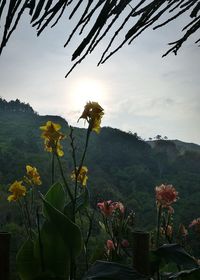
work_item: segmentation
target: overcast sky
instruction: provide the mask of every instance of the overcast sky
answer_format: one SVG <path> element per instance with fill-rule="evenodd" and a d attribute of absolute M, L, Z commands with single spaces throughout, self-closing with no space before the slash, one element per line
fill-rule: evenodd
<path fill-rule="evenodd" d="M 99 46 L 93 54 L 88 57 L 65 80 L 64 76 L 72 65 L 71 56 L 77 43 L 76 37 L 67 48 L 62 48 L 65 42 L 71 26 L 67 21 L 62 21 L 53 29 L 46 30 L 40 37 L 36 38 L 36 31 L 28 25 L 28 19 L 25 17 L 11 38 L 0 59 L 0 96 L 8 100 L 19 98 L 23 102 L 29 103 L 40 114 L 62 115 L 71 125 L 81 125 L 76 122 L 80 115 L 86 101 L 97 101 L 105 110 L 105 116 L 103 120 L 103 126 L 109 126 L 128 131 L 137 132 L 142 138 L 155 137 L 158 133 L 171 139 L 177 139 L 188 142 L 200 143 L 200 131 L 199 127 L 200 117 L 200 89 L 200 65 L 199 61 L 200 55 L 200 50 L 194 43 L 195 37 L 186 43 L 176 56 L 169 54 L 166 58 L 162 58 L 162 54 L 168 49 L 167 43 L 180 37 L 177 30 L 184 21 L 184 18 L 162 30 L 156 31 L 148 30 L 131 45 L 122 49 L 102 66 L 96 67 L 98 60 L 103 49 L 106 45 L 106 40 Z"/>

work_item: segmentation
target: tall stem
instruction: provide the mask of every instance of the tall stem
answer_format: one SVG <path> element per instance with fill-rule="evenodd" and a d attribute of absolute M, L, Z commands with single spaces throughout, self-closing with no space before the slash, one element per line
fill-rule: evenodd
<path fill-rule="evenodd" d="M 160 247 L 159 246 L 160 232 L 161 218 L 162 211 L 162 207 L 160 204 L 158 208 L 157 221 L 157 231 L 156 244 L 156 248 Z"/>
<path fill-rule="evenodd" d="M 25 212 L 27 216 L 28 224 L 29 228 L 30 238 L 33 239 L 32 234 L 32 228 L 30 215 L 27 203 L 26 197 L 24 197 L 24 200 L 25 204 L 24 202 L 25 208 Z"/>
<path fill-rule="evenodd" d="M 51 168 L 51 178 L 52 184 L 54 184 L 55 176 L 55 157 L 54 153 L 52 153 L 52 157 Z"/>
<path fill-rule="evenodd" d="M 74 143 L 73 132 L 73 128 L 70 126 L 71 131 L 70 132 L 71 143 L 72 151 L 72 157 L 74 166 L 75 180 L 74 196 L 74 200 L 72 214 L 73 212 L 74 221 L 74 223 L 76 219 L 75 215 L 76 209 L 76 205 L 77 189 L 77 183 L 78 179 L 77 170 L 78 172 L 77 168 L 77 165 L 76 156 Z"/>
<path fill-rule="evenodd" d="M 19 206 L 22 218 L 23 221 L 24 219 L 24 224 L 26 231 L 28 238 L 29 236 L 29 230 L 27 224 L 27 219 L 25 214 L 23 210 L 23 207 L 19 199 L 18 201 L 18 206 Z"/>
<path fill-rule="evenodd" d="M 44 254 L 43 244 L 42 242 L 40 229 L 40 225 L 39 212 L 38 208 L 37 207 L 36 215 L 37 219 L 37 223 L 38 237 L 39 243 L 40 255 L 41 267 L 43 273 L 45 270 Z"/>
<path fill-rule="evenodd" d="M 65 178 L 61 162 L 59 157 L 56 153 L 56 157 L 58 161 L 60 172 L 65 186 L 67 190 L 69 196 L 72 203 L 73 205 L 74 203 L 74 199 L 71 191 Z"/>

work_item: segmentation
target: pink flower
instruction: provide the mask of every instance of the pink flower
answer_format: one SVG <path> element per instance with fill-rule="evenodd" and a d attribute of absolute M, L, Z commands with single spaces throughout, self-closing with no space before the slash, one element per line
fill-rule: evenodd
<path fill-rule="evenodd" d="M 111 216 L 115 208 L 113 203 L 110 199 L 109 201 L 105 201 L 97 203 L 97 207 L 100 209 L 101 213 L 107 217 Z"/>
<path fill-rule="evenodd" d="M 169 214 L 174 214 L 174 210 L 173 207 L 169 206 L 167 207 L 168 211 Z"/>
<path fill-rule="evenodd" d="M 156 196 L 156 201 L 159 207 L 160 206 L 169 208 L 169 206 L 173 203 L 177 201 L 178 197 L 178 193 L 175 188 L 171 185 L 167 185 L 161 184 L 163 185 L 158 186 L 155 188 Z"/>
<path fill-rule="evenodd" d="M 114 205 L 114 209 L 119 209 L 122 214 L 124 214 L 125 209 L 124 205 L 120 202 L 114 202 L 113 205 Z"/>
<path fill-rule="evenodd" d="M 193 220 L 189 226 L 189 228 L 193 227 L 194 226 L 196 231 L 199 232 L 200 232 L 200 217 L 198 218 Z"/>
<path fill-rule="evenodd" d="M 111 250 L 115 250 L 115 248 L 114 244 L 112 240 L 107 240 L 106 245 L 108 249 L 108 250 L 113 251 Z"/>
<path fill-rule="evenodd" d="M 120 202 L 112 202 L 110 199 L 109 201 L 105 201 L 97 203 L 97 207 L 101 210 L 101 213 L 107 217 L 111 216 L 113 212 L 117 209 L 119 209 L 122 214 L 124 214 L 125 209 L 124 205 Z"/>
<path fill-rule="evenodd" d="M 188 235 L 188 231 L 183 224 L 180 224 L 179 227 L 179 232 L 178 230 L 179 235 L 184 236 L 182 237 L 186 237 Z"/>
<path fill-rule="evenodd" d="M 123 239 L 121 243 L 122 247 L 126 248 L 129 247 L 129 243 L 128 240 L 124 239 L 124 241 Z"/>

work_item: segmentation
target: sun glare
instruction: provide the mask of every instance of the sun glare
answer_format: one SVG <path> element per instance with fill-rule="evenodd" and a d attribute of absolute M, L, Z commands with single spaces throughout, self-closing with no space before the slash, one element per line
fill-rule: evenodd
<path fill-rule="evenodd" d="M 83 79 L 78 81 L 71 87 L 70 94 L 70 103 L 73 108 L 73 110 L 79 110 L 81 111 L 87 102 L 92 101 L 93 101 L 97 102 L 103 106 L 105 95 L 105 89 L 103 85 L 103 84 L 96 80 L 90 79 Z"/>

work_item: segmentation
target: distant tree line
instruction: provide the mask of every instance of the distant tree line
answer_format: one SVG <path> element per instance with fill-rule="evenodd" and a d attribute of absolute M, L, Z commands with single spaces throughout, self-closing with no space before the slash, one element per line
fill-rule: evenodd
<path fill-rule="evenodd" d="M 33 109 L 29 104 L 29 103 L 20 102 L 20 100 L 18 99 L 9 101 L 9 102 L 4 99 L 0 97 L 0 112 L 16 112 L 31 113 L 35 113 Z"/>

